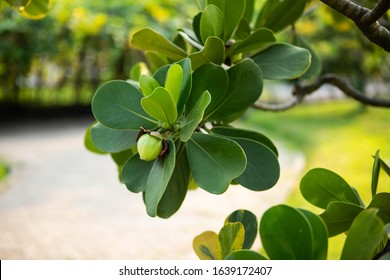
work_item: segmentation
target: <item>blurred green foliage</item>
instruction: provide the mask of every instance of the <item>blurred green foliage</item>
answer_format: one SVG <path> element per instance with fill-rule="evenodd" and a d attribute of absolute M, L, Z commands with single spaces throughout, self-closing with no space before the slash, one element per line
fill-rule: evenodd
<path fill-rule="evenodd" d="M 126 79 L 132 65 L 142 59 L 141 53 L 130 48 L 129 43 L 130 36 L 137 29 L 147 26 L 151 27 L 168 36 L 179 24 L 183 25 L 180 19 L 186 19 L 188 14 L 197 8 L 192 2 L 188 3 L 180 0 L 169 0 L 159 1 L 151 0 L 142 2 L 133 0 L 115 1 L 81 1 L 67 0 L 63 1 L 53 0 L 50 4 L 49 13 L 43 19 L 36 21 L 20 16 L 16 10 L 3 7 L 0 16 L 0 103 L 13 104 L 48 105 L 60 105 L 65 98 L 67 104 L 89 103 L 93 92 L 101 82 L 111 79 Z M 51 91 L 48 96 L 45 92 Z M 72 92 L 69 96 L 69 88 Z"/>

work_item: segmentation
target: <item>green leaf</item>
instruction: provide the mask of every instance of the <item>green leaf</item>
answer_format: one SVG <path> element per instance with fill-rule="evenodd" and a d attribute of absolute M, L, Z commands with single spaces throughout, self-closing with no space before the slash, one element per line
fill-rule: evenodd
<path fill-rule="evenodd" d="M 231 138 L 241 146 L 245 153 L 247 158 L 247 165 L 245 171 L 238 177 L 234 180 L 244 187 L 254 191 L 263 191 L 272 188 L 277 182 L 279 178 L 280 174 L 280 168 L 277 156 L 267 147 L 260 143 L 250 139 L 240 138 Z"/>
<path fill-rule="evenodd" d="M 141 160 L 138 153 L 127 160 L 127 161 L 123 166 L 121 172 L 121 182 L 125 184 L 128 190 L 132 192 L 137 193 L 145 191 L 146 187 L 146 183 L 154 164 L 154 161 L 147 161 Z"/>
<path fill-rule="evenodd" d="M 225 51 L 225 47 L 223 41 L 217 37 L 211 36 L 206 39 L 205 45 L 199 52 L 193 53 L 189 55 L 189 59 L 191 59 L 193 71 L 197 69 L 201 66 L 207 63 L 211 62 L 219 65 L 223 63 L 224 59 Z"/>
<path fill-rule="evenodd" d="M 185 117 L 180 128 L 180 140 L 183 142 L 187 142 L 191 137 L 193 133 L 202 119 L 204 114 L 204 112 L 211 100 L 211 96 L 209 92 L 207 91 L 206 90 L 192 108 L 191 110 Z"/>
<path fill-rule="evenodd" d="M 188 162 L 187 155 L 185 149 L 180 153 L 180 148 L 177 154 L 176 163 L 172 176 L 164 193 L 158 205 L 157 215 L 162 218 L 168 218 L 174 214 L 180 207 L 185 197 L 187 192 L 190 179 L 190 170 Z"/>
<path fill-rule="evenodd" d="M 147 214 L 152 217 L 157 216 L 158 207 L 159 203 L 165 192 L 172 175 L 175 167 L 176 155 L 174 142 L 171 140 L 169 140 L 169 150 L 168 155 L 163 158 L 159 158 L 155 160 L 152 168 L 148 177 L 145 188 L 145 202 Z"/>
<path fill-rule="evenodd" d="M 230 253 L 225 259 L 226 260 L 267 260 L 267 258 L 256 252 L 251 250 L 244 249 L 242 250 L 238 250 Z"/>
<path fill-rule="evenodd" d="M 335 202 L 330 203 L 326 209 L 320 216 L 324 221 L 328 229 L 329 238 L 347 231 L 356 217 L 360 212 L 364 210 L 362 207 L 346 202 L 335 201 Z"/>
<path fill-rule="evenodd" d="M 183 71 L 182 67 L 178 64 L 175 64 L 171 65 L 167 73 L 165 84 L 165 88 L 172 96 L 176 104 L 178 103 L 180 96 L 181 89 L 183 81 Z"/>
<path fill-rule="evenodd" d="M 372 196 L 373 197 L 376 195 L 380 172 L 381 166 L 379 154 L 379 150 L 378 150 L 375 155 L 374 158 L 374 162 L 372 172 L 371 190 Z"/>
<path fill-rule="evenodd" d="M 115 153 L 123 151 L 128 149 L 136 145 L 136 140 L 139 134 L 139 130 L 124 130 L 112 129 L 104 126 L 98 123 L 91 127 L 91 137 L 93 142 L 97 148 L 103 151 L 110 153 Z"/>
<path fill-rule="evenodd" d="M 327 260 L 328 242 L 328 234 L 326 226 L 323 220 L 318 216 L 307 210 L 303 209 L 298 209 L 301 213 L 305 215 L 306 219 L 308 219 L 311 229 L 312 233 L 313 247 L 313 254 L 312 259 L 317 260 Z"/>
<path fill-rule="evenodd" d="M 200 26 L 200 22 L 203 14 L 203 12 L 200 12 L 194 17 L 192 22 L 192 26 L 194 33 L 196 36 L 198 40 L 198 41 L 203 43 L 201 36 Z"/>
<path fill-rule="evenodd" d="M 131 44 L 135 47 L 143 50 L 144 51 L 155 51 L 168 57 L 174 60 L 180 60 L 186 57 L 187 53 L 183 50 L 177 46 L 172 43 L 162 35 L 150 29 L 146 28 L 139 31 L 134 34 L 131 40 Z"/>
<path fill-rule="evenodd" d="M 219 240 L 221 245 L 222 253 L 222 257 L 223 259 L 228 256 L 231 252 L 242 249 L 242 248 L 244 241 L 245 232 L 243 224 L 239 223 L 240 222 L 237 222 L 233 223 L 228 223 L 223 226 L 218 235 Z"/>
<path fill-rule="evenodd" d="M 207 135 L 199 133 L 194 133 L 191 139 L 187 143 L 187 153 L 192 175 L 197 185 L 203 189 L 211 193 L 218 194 L 225 192 L 232 180 L 240 175 L 245 170 L 246 164 L 246 159 L 245 154 L 241 147 L 235 142 L 229 139 L 212 135 Z"/>
<path fill-rule="evenodd" d="M 317 77 L 321 74 L 322 68 L 322 63 L 320 58 L 316 52 L 304 38 L 298 34 L 295 33 L 294 40 L 294 45 L 307 49 L 310 52 L 311 56 L 311 61 L 310 66 L 308 69 L 300 78 L 305 79 L 312 79 Z"/>
<path fill-rule="evenodd" d="M 203 46 L 199 41 L 197 36 L 193 30 L 186 28 L 180 28 L 179 30 L 178 28 L 178 33 L 191 45 L 197 50 L 199 50 L 203 48 Z"/>
<path fill-rule="evenodd" d="M 247 22 L 251 22 L 255 8 L 255 0 L 245 0 L 246 4 L 245 9 L 244 16 L 243 16 L 246 21 L 247 19 Z"/>
<path fill-rule="evenodd" d="M 386 174 L 390 177 L 390 168 L 381 158 L 380 161 L 382 170 L 384 170 Z"/>
<path fill-rule="evenodd" d="M 267 0 L 263 6 L 260 12 L 256 23 L 256 27 L 265 27 L 270 29 L 276 32 L 280 31 L 286 27 L 293 24 L 301 15 L 303 13 L 307 0 Z"/>
<path fill-rule="evenodd" d="M 141 75 L 139 78 L 140 87 L 144 96 L 148 96 L 152 94 L 157 87 L 161 87 L 161 86 L 152 76 L 146 75 Z"/>
<path fill-rule="evenodd" d="M 181 114 L 185 107 L 188 99 L 189 98 L 192 87 L 192 66 L 190 58 L 186 58 L 176 63 L 178 64 L 182 67 L 183 71 L 183 79 L 179 100 L 177 106 L 178 113 Z"/>
<path fill-rule="evenodd" d="M 193 74 L 193 85 L 191 93 L 186 106 L 187 111 L 193 108 L 200 97 L 206 90 L 211 94 L 211 101 L 209 105 L 205 111 L 205 117 L 216 108 L 224 99 L 229 83 L 229 78 L 226 70 L 221 66 L 213 64 L 206 64 L 196 70 Z"/>
<path fill-rule="evenodd" d="M 247 210 L 244 210 L 240 209 L 242 210 L 237 210 L 232 213 L 226 218 L 225 223 L 225 224 L 229 223 L 233 223 L 237 222 L 242 224 L 244 226 L 245 234 L 244 242 L 242 246 L 243 249 L 249 249 L 252 247 L 257 235 L 258 229 L 258 222 L 256 216 L 251 212 Z"/>
<path fill-rule="evenodd" d="M 155 88 L 155 91 L 150 95 L 146 97 L 142 98 L 141 102 L 142 106 L 147 113 L 154 118 L 162 122 L 170 125 L 174 124 L 177 119 L 177 113 L 176 104 L 171 94 L 163 87 Z"/>
<path fill-rule="evenodd" d="M 306 49 L 294 46 L 289 44 L 283 43 L 276 43 L 263 50 L 252 57 L 253 61 L 260 67 L 263 73 L 265 79 L 294 79 L 299 77 L 303 75 L 308 69 L 310 65 L 311 61 L 311 56 L 310 52 Z"/>
<path fill-rule="evenodd" d="M 377 193 L 373 198 L 371 202 L 367 208 L 370 209 L 370 208 L 374 208 L 378 209 L 378 214 L 376 214 L 380 217 L 384 224 L 386 224 L 390 223 L 390 193 Z"/>
<path fill-rule="evenodd" d="M 208 118 L 211 120 L 220 120 L 231 119 L 232 116 L 245 110 L 259 98 L 262 92 L 263 86 L 262 72 L 258 66 L 250 59 L 245 59 L 228 70 L 229 80 L 229 86 L 225 97 L 216 109 L 212 112 Z"/>
<path fill-rule="evenodd" d="M 205 43 L 208 37 L 214 36 L 224 40 L 225 32 L 225 22 L 224 15 L 220 9 L 214 5 L 208 5 L 204 10 L 201 16 L 200 21 L 200 35 L 203 43 Z"/>
<path fill-rule="evenodd" d="M 342 252 L 340 259 L 343 260 L 371 260 L 376 255 L 379 244 L 381 243 L 384 237 L 384 225 L 382 221 L 378 218 L 377 214 L 378 210 L 376 209 L 366 209 L 359 214 L 356 218 L 352 224 L 347 236 Z"/>
<path fill-rule="evenodd" d="M 15 6 L 14 6 L 24 17 L 32 19 L 41 19 L 46 16 L 49 10 L 49 0 L 30 0 L 28 1 L 24 1 L 27 3 L 17 7 Z M 8 3 L 13 1 L 7 1 Z"/>
<path fill-rule="evenodd" d="M 278 155 L 278 151 L 276 147 L 272 141 L 266 136 L 256 131 L 254 131 L 242 129 L 232 127 L 224 126 L 217 126 L 212 129 L 212 132 L 218 134 L 234 138 L 244 138 L 253 140 L 262 144 L 268 147 L 277 157 Z"/>
<path fill-rule="evenodd" d="M 117 80 L 108 82 L 101 86 L 96 92 L 92 100 L 92 111 L 97 121 L 107 127 L 115 129 L 131 129 L 135 130 L 141 127 L 148 128 L 154 128 L 158 123 L 146 114 L 141 105 L 142 93 L 134 86 L 124 81 Z"/>
<path fill-rule="evenodd" d="M 144 51 L 145 56 L 151 68 L 152 73 L 153 72 L 155 72 L 160 68 L 169 63 L 168 59 L 164 56 L 154 51 Z"/>
<path fill-rule="evenodd" d="M 260 223 L 260 235 L 262 244 L 268 256 L 273 260 L 309 260 L 313 258 L 313 234 L 308 220 L 303 213 L 296 209 L 286 205 L 277 205 L 269 209 L 264 213 Z"/>
<path fill-rule="evenodd" d="M 91 127 L 96 124 L 91 124 L 86 130 L 84 136 L 84 146 L 91 152 L 98 154 L 107 154 L 107 152 L 105 152 L 96 147 L 96 146 L 92 140 L 91 135 Z"/>
<path fill-rule="evenodd" d="M 275 35 L 271 30 L 263 28 L 261 28 L 256 30 L 252 33 L 246 38 L 242 40 L 238 41 L 230 47 L 228 51 L 228 55 L 230 56 L 241 53 L 249 53 L 254 51 L 258 51 L 268 46 L 276 41 Z"/>
<path fill-rule="evenodd" d="M 144 62 L 138 62 L 131 67 L 130 74 L 130 79 L 135 81 L 139 81 L 141 76 L 141 75 L 145 75 L 150 74 L 150 71 L 147 64 Z"/>
<path fill-rule="evenodd" d="M 358 197 L 353 190 L 344 179 L 335 173 L 327 169 L 317 168 L 309 171 L 302 179 L 300 185 L 300 189 L 303 196 L 306 200 L 314 205 L 323 209 L 326 209 L 331 202 L 337 201 L 351 203 L 361 207 L 360 202 Z"/>
<path fill-rule="evenodd" d="M 207 231 L 195 237 L 193 241 L 193 248 L 197 256 L 202 260 L 222 260 L 222 251 L 220 242 L 218 236 L 215 232 L 209 231 Z"/>
<path fill-rule="evenodd" d="M 222 12 L 224 16 L 225 21 L 225 32 L 224 41 L 228 41 L 234 33 L 239 23 L 244 15 L 246 5 L 245 1 L 229 0 L 207 0 L 208 5 L 214 5 L 219 8 Z"/>
<path fill-rule="evenodd" d="M 136 154 L 137 154 L 137 150 L 136 147 L 120 152 L 116 153 L 110 153 L 111 157 L 117 165 L 119 169 L 119 172 L 121 172 L 121 170 L 124 165 L 130 158 Z"/>

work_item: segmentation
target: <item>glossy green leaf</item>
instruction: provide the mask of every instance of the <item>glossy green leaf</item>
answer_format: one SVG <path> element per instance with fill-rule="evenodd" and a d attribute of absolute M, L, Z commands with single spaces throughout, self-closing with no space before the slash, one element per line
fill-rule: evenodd
<path fill-rule="evenodd" d="M 352 188 L 348 184 L 344 179 L 335 173 L 327 169 L 317 168 L 309 171 L 302 179 L 300 185 L 300 189 L 302 194 L 305 199 L 314 205 L 323 209 L 326 209 L 331 202 L 337 201 L 351 203 L 360 206 L 360 201 Z"/>
<path fill-rule="evenodd" d="M 192 175 L 197 185 L 203 189 L 211 193 L 218 194 L 225 192 L 232 180 L 240 175 L 245 170 L 246 164 L 246 157 L 244 152 L 240 146 L 235 142 L 229 139 L 212 135 L 208 135 L 199 133 L 194 133 L 191 138 L 187 143 L 187 153 Z"/>
<path fill-rule="evenodd" d="M 317 77 L 321 74 L 322 68 L 322 63 L 320 58 L 317 53 L 303 37 L 298 34 L 295 34 L 294 39 L 294 45 L 307 49 L 310 52 L 311 56 L 311 61 L 310 66 L 308 69 L 300 78 L 305 79 L 313 79 Z"/>
<path fill-rule="evenodd" d="M 190 170 L 186 153 L 185 148 L 177 153 L 175 168 L 172 175 L 167 187 L 158 205 L 157 215 L 162 218 L 168 218 L 174 214 L 180 207 L 183 202 L 187 192 L 190 179 Z"/>
<path fill-rule="evenodd" d="M 209 119 L 214 120 L 221 120 L 228 119 L 232 120 L 230 117 L 245 110 L 259 98 L 262 92 L 263 86 L 262 72 L 258 66 L 250 59 L 245 59 L 228 70 L 229 81 L 229 85 L 226 96 L 215 110 L 210 115 Z"/>
<path fill-rule="evenodd" d="M 199 9 L 199 10 L 203 10 L 206 6 L 207 4 L 207 0 L 195 0 L 196 3 Z"/>
<path fill-rule="evenodd" d="M 238 250 L 230 253 L 225 259 L 226 260 L 267 260 L 267 258 L 256 252 L 251 250 L 244 249 L 242 250 Z"/>
<path fill-rule="evenodd" d="M 376 209 L 366 209 L 359 214 L 356 218 L 352 224 L 347 236 L 342 252 L 340 259 L 343 260 L 371 260 L 376 255 L 379 244 L 381 243 L 384 237 L 384 225 L 382 221 L 378 218 L 377 214 L 378 210 Z"/>
<path fill-rule="evenodd" d="M 6 0 L 7 3 L 12 7 L 18 10 L 21 14 L 22 15 L 27 18 L 36 20 L 45 17 L 48 12 L 49 8 L 49 0 L 40 0 L 18 1 L 14 1 Z M 1 2 L 0 4 L 0 9 L 1 7 Z"/>
<path fill-rule="evenodd" d="M 385 172 L 390 178 L 390 167 L 381 159 L 380 158 L 381 167 L 384 172 L 385 170 Z"/>
<path fill-rule="evenodd" d="M 243 224 L 239 223 L 240 222 L 237 222 L 233 223 L 228 223 L 223 226 L 218 235 L 219 240 L 221 245 L 222 253 L 222 257 L 223 259 L 228 256 L 231 252 L 242 249 L 243 243 L 244 245 L 245 232 Z"/>
<path fill-rule="evenodd" d="M 278 156 L 278 151 L 276 147 L 272 141 L 266 136 L 256 131 L 254 131 L 225 126 L 217 126 L 212 129 L 212 132 L 218 134 L 223 135 L 234 138 L 244 138 L 253 140 L 262 144 L 266 146 L 277 156 Z"/>
<path fill-rule="evenodd" d="M 255 8 L 255 0 L 246 0 L 245 10 L 243 18 L 249 22 L 251 22 Z"/>
<path fill-rule="evenodd" d="M 372 196 L 373 197 L 376 195 L 377 191 L 378 184 L 380 172 L 381 166 L 379 154 L 379 150 L 378 150 L 375 155 L 374 158 L 374 162 L 372 172 L 371 190 Z"/>
<path fill-rule="evenodd" d="M 150 73 L 150 71 L 148 65 L 144 62 L 138 62 L 131 67 L 130 74 L 130 79 L 135 81 L 139 81 L 142 74 L 143 75 L 149 75 Z"/>
<path fill-rule="evenodd" d="M 182 68 L 183 70 L 183 79 L 179 100 L 177 106 L 178 113 L 181 114 L 185 107 L 188 99 L 189 98 L 192 87 L 192 64 L 190 58 L 186 58 L 182 60 L 177 62 Z"/>
<path fill-rule="evenodd" d="M 239 23 L 244 15 L 246 5 L 245 1 L 229 0 L 209 0 L 206 2 L 210 5 L 214 5 L 219 8 L 222 12 L 224 16 L 225 21 L 225 34 L 224 41 L 228 41 L 234 33 Z"/>
<path fill-rule="evenodd" d="M 117 165 L 119 169 L 119 173 L 120 172 L 125 163 L 133 156 L 138 153 L 136 147 L 130 149 L 116 153 L 110 153 L 111 157 L 113 160 Z"/>
<path fill-rule="evenodd" d="M 386 224 L 390 223 L 390 193 L 377 193 L 373 198 L 371 202 L 367 208 L 374 208 L 378 209 L 378 214 L 376 214 L 380 217 L 384 224 Z"/>
<path fill-rule="evenodd" d="M 141 102 L 142 106 L 147 113 L 154 118 L 164 123 L 170 124 L 174 124 L 177 119 L 178 115 L 177 113 L 176 104 L 171 94 L 163 87 L 155 88 L 155 91 L 150 95 L 146 97 L 142 98 Z"/>
<path fill-rule="evenodd" d="M 313 248 L 312 253 L 313 251 L 312 260 L 327 260 L 328 244 L 328 232 L 325 224 L 323 220 L 317 215 L 307 210 L 303 209 L 296 209 L 299 211 L 305 216 L 309 223 L 311 228 L 312 234 L 312 242 Z"/>
<path fill-rule="evenodd" d="M 242 53 L 248 53 L 256 51 L 258 51 L 268 46 L 276 41 L 275 34 L 270 30 L 265 28 L 261 28 L 256 30 L 252 33 L 246 38 L 242 40 L 238 41 L 230 47 L 228 51 L 228 55 L 232 55 Z"/>
<path fill-rule="evenodd" d="M 264 79 L 294 79 L 299 77 L 303 75 L 308 69 L 310 65 L 311 61 L 311 56 L 310 52 L 306 49 L 294 46 L 289 44 L 283 43 L 276 43 L 258 53 L 252 57 L 253 61 L 260 67 L 263 73 Z"/>
<path fill-rule="evenodd" d="M 147 214 L 152 217 L 157 216 L 158 207 L 159 203 L 163 196 L 167 188 L 169 182 L 173 173 L 175 167 L 176 157 L 176 152 L 174 142 L 171 140 L 169 140 L 169 150 L 168 155 L 163 158 L 159 158 L 155 160 L 152 168 L 148 177 L 145 188 L 145 202 Z"/>
<path fill-rule="evenodd" d="M 197 50 L 201 50 L 203 47 L 203 46 L 199 41 L 197 36 L 193 30 L 186 28 L 180 28 L 179 30 L 178 28 L 178 33 L 191 45 Z"/>
<path fill-rule="evenodd" d="M 238 27 L 235 33 L 234 38 L 236 40 L 243 40 L 245 39 L 251 34 L 252 30 L 250 24 L 250 22 L 244 18 L 240 21 L 240 22 Z"/>
<path fill-rule="evenodd" d="M 151 68 L 152 73 L 153 72 L 155 72 L 160 68 L 168 64 L 169 63 L 168 59 L 164 56 L 155 51 L 144 51 L 145 56 Z"/>
<path fill-rule="evenodd" d="M 154 164 L 154 161 L 147 161 L 141 160 L 138 153 L 127 160 L 127 161 L 123 166 L 121 172 L 121 182 L 125 184 L 128 190 L 132 192 L 137 193 L 145 191 L 146 187 L 146 183 Z"/>
<path fill-rule="evenodd" d="M 204 47 L 198 52 L 189 55 L 189 59 L 191 59 L 193 71 L 197 69 L 201 66 L 207 63 L 211 62 L 219 65 L 223 63 L 224 60 L 225 48 L 223 41 L 217 37 L 212 36 L 207 38 Z"/>
<path fill-rule="evenodd" d="M 157 80 L 155 80 L 152 76 L 146 75 L 141 75 L 139 78 L 139 82 L 141 90 L 144 96 L 148 96 L 152 94 L 156 88 L 161 87 Z"/>
<path fill-rule="evenodd" d="M 237 210 L 232 213 L 226 218 L 225 223 L 225 224 L 238 222 L 242 224 L 244 226 L 245 234 L 244 242 L 242 246 L 243 249 L 249 249 L 252 247 L 257 235 L 258 231 L 258 222 L 256 216 L 251 212 L 247 210 L 244 210 L 240 209 L 242 210 Z"/>
<path fill-rule="evenodd" d="M 92 111 L 97 121 L 107 127 L 115 129 L 140 129 L 140 127 L 149 128 L 155 127 L 158 123 L 146 114 L 141 105 L 142 93 L 135 87 L 127 82 L 117 80 L 119 81 L 110 81 L 101 86 L 96 92 L 92 101 Z"/>
<path fill-rule="evenodd" d="M 206 90 L 192 108 L 191 110 L 185 117 L 180 128 L 180 139 L 183 143 L 184 142 L 188 141 L 191 137 L 196 128 L 203 118 L 204 112 L 211 100 L 211 96 L 209 92 L 207 91 Z"/>
<path fill-rule="evenodd" d="M 363 208 L 357 205 L 346 202 L 335 201 L 329 204 L 325 211 L 320 215 L 324 221 L 327 227 L 328 231 L 329 237 L 332 237 L 347 231 L 356 217 L 360 212 L 364 210 Z"/>
<path fill-rule="evenodd" d="M 180 60 L 186 57 L 187 53 L 183 50 L 177 46 L 172 43 L 162 35 L 148 28 L 139 31 L 134 34 L 131 40 L 131 44 L 135 47 L 143 50 L 144 51 L 155 51 L 164 55 L 174 60 Z"/>
<path fill-rule="evenodd" d="M 195 237 L 193 241 L 193 248 L 197 256 L 202 260 L 222 260 L 222 251 L 220 242 L 218 236 L 215 232 L 209 231 L 207 231 Z"/>
<path fill-rule="evenodd" d="M 93 142 L 97 148 L 103 151 L 111 153 L 115 153 L 123 151 L 128 149 L 136 145 L 136 140 L 139 134 L 139 130 L 124 130 L 112 129 L 104 126 L 98 123 L 91 127 L 91 137 Z"/>
<path fill-rule="evenodd" d="M 176 105 L 178 102 L 180 97 L 181 89 L 183 81 L 183 71 L 182 67 L 178 64 L 175 64 L 171 65 L 167 73 L 165 84 L 165 88 L 172 96 Z"/>
<path fill-rule="evenodd" d="M 203 43 L 205 43 L 208 37 L 214 36 L 224 40 L 225 32 L 225 22 L 224 15 L 220 9 L 214 5 L 208 5 L 204 10 L 201 16 L 200 21 L 200 35 Z"/>
<path fill-rule="evenodd" d="M 245 171 L 238 177 L 234 180 L 244 187 L 254 191 L 262 191 L 267 190 L 273 187 L 277 182 L 280 176 L 280 168 L 279 163 L 277 157 L 269 148 L 264 145 L 260 143 L 250 139 L 240 138 L 231 138 L 241 146 L 245 153 L 247 157 L 247 165 Z"/>
<path fill-rule="evenodd" d="M 198 41 L 203 43 L 201 35 L 200 27 L 200 23 L 203 13 L 202 11 L 195 16 L 194 17 L 192 22 L 192 26 L 194 33 L 196 36 L 198 40 Z"/>
<path fill-rule="evenodd" d="M 92 140 L 91 135 L 91 128 L 96 124 L 91 124 L 86 130 L 84 134 L 84 146 L 91 152 L 98 154 L 107 154 L 107 152 L 101 150 L 97 147 L 96 146 Z"/>
<path fill-rule="evenodd" d="M 195 105 L 202 94 L 207 90 L 211 95 L 211 101 L 205 112 L 205 117 L 216 108 L 224 99 L 229 83 L 229 78 L 226 70 L 221 66 L 213 64 L 206 64 L 196 70 L 193 74 L 193 85 L 191 93 L 187 103 L 187 110 L 191 110 Z"/>
<path fill-rule="evenodd" d="M 256 27 L 265 27 L 270 29 L 276 32 L 280 31 L 286 27 L 293 24 L 301 15 L 303 13 L 307 0 L 267 0 L 263 6 L 260 12 L 256 23 Z"/>
<path fill-rule="evenodd" d="M 309 260 L 313 258 L 313 234 L 308 219 L 298 210 L 286 205 L 278 205 L 269 209 L 264 213 L 260 222 L 260 235 L 262 244 L 268 256 L 273 260 Z"/>

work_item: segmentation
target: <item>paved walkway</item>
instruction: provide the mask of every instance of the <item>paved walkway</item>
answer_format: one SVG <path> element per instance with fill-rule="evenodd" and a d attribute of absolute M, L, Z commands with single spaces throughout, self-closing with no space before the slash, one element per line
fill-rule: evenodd
<path fill-rule="evenodd" d="M 90 120 L 82 120 L 73 121 L 24 122 L 24 124 L 0 126 L 0 158 L 11 164 L 12 172 L 0 186 L 0 259 L 197 259 L 192 249 L 192 239 L 203 231 L 210 230 L 218 232 L 226 216 L 233 211 L 240 208 L 251 210 L 259 216 L 271 206 L 283 202 L 290 189 L 295 186 L 305 161 L 301 155 L 280 149 L 282 172 L 281 180 L 272 190 L 256 193 L 240 187 L 232 187 L 224 194 L 220 196 L 212 195 L 201 190 L 191 191 L 187 196 L 179 212 L 168 220 L 147 217 L 141 196 L 127 191 L 118 181 L 116 167 L 108 156 L 101 156 L 90 153 L 83 148 L 83 133 Z"/>

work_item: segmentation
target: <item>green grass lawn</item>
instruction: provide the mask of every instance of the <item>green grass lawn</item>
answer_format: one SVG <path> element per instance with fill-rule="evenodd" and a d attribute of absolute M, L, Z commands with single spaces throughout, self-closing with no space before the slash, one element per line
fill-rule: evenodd
<path fill-rule="evenodd" d="M 383 109 L 363 106 L 352 100 L 325 103 L 301 105 L 288 111 L 279 113 L 256 111 L 248 112 L 242 125 L 262 132 L 275 141 L 281 142 L 288 147 L 302 151 L 307 159 L 306 167 L 301 177 L 310 169 L 320 167 L 329 169 L 339 174 L 352 186 L 358 190 L 363 200 L 367 205 L 371 198 L 370 184 L 373 161 L 372 157 L 379 148 L 381 158 L 389 163 L 390 157 L 390 130 L 388 126 L 390 122 L 390 109 Z M 296 182 L 296 187 L 286 203 L 292 206 L 309 209 L 318 214 L 323 211 L 311 205 L 302 198 L 299 189 L 299 182 Z M 330 242 L 329 259 L 339 259 L 343 236 L 331 238 Z M 381 175 L 378 191 L 390 191 L 390 178 Z"/>

